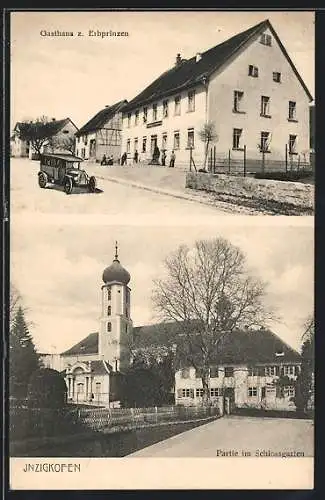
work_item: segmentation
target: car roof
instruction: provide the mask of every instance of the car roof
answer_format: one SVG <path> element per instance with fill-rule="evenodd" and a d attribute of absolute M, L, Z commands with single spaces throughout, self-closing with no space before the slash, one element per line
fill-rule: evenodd
<path fill-rule="evenodd" d="M 79 157 L 75 156 L 71 154 L 42 154 L 41 157 L 45 157 L 50 158 L 60 159 L 64 160 L 68 162 L 79 162 L 83 161 L 83 159 Z"/>

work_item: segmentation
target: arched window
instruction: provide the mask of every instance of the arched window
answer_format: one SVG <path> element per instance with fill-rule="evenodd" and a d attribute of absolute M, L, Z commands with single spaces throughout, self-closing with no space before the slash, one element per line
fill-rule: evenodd
<path fill-rule="evenodd" d="M 82 383 L 78 383 L 77 386 L 77 391 L 79 394 L 84 392 L 84 384 Z"/>
<path fill-rule="evenodd" d="M 108 306 L 107 311 L 107 315 L 110 316 L 111 316 L 111 306 Z"/>
<path fill-rule="evenodd" d="M 100 382 L 96 382 L 95 386 L 95 390 L 96 394 L 99 394 L 101 391 L 101 384 Z"/>
<path fill-rule="evenodd" d="M 111 300 L 111 287 L 108 287 L 107 290 L 107 299 L 110 300 Z"/>
<path fill-rule="evenodd" d="M 107 332 L 111 332 L 111 322 L 108 322 L 107 325 Z"/>

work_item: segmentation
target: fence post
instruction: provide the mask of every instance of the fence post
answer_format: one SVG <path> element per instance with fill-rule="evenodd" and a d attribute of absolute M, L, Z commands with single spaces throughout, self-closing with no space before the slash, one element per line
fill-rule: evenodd
<path fill-rule="evenodd" d="M 156 405 L 155 408 L 155 415 L 156 419 L 155 417 L 156 423 L 158 423 L 158 409 Z"/>
<path fill-rule="evenodd" d="M 190 168 L 189 169 L 191 173 L 192 167 L 192 148 L 190 148 Z"/>
<path fill-rule="evenodd" d="M 216 165 L 216 147 L 214 144 L 213 153 L 213 173 L 215 173 Z"/>
<path fill-rule="evenodd" d="M 244 177 L 246 177 L 246 145 L 244 145 Z"/>
<path fill-rule="evenodd" d="M 229 148 L 228 153 L 228 172 L 230 175 L 231 165 L 231 152 Z"/>
<path fill-rule="evenodd" d="M 288 148 L 286 143 L 285 145 L 285 170 L 287 174 L 288 171 Z"/>
<path fill-rule="evenodd" d="M 298 156 L 298 161 L 297 170 L 299 173 L 300 167 L 300 153 Z"/>

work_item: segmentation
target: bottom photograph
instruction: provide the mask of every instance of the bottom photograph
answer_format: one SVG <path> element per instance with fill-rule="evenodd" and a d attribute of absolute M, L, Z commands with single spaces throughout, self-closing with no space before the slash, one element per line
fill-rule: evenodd
<path fill-rule="evenodd" d="M 240 224 L 157 227 L 52 224 L 48 225 L 13 226 L 11 236 L 10 329 L 9 338 L 9 445 L 11 457 L 282 457 L 312 457 L 314 453 L 314 322 L 313 307 L 314 257 L 313 228 L 309 226 L 274 225 L 245 225 L 242 219 Z"/>

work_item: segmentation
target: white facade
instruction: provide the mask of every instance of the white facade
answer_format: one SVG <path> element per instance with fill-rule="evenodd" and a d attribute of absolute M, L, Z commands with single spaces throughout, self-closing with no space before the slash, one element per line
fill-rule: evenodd
<path fill-rule="evenodd" d="M 258 365 L 258 375 L 256 375 L 257 366 L 251 367 L 245 364 L 239 365 L 221 365 L 215 368 L 216 376 L 212 375 L 210 379 L 210 394 L 211 402 L 222 407 L 226 397 L 232 405 L 238 408 L 254 408 L 284 410 L 296 409 L 291 399 L 295 396 L 294 387 L 294 382 L 299 372 L 300 367 L 298 363 L 284 363 L 281 368 L 283 375 L 287 375 L 292 382 L 292 385 L 285 386 L 281 392 L 276 386 L 276 382 L 279 378 L 279 373 L 280 365 L 275 364 L 263 365 Z M 190 406 L 202 404 L 203 389 L 202 380 L 199 376 L 197 378 L 195 368 L 191 367 L 176 372 L 175 377 L 175 403 L 181 405 Z"/>
<path fill-rule="evenodd" d="M 309 108 L 310 98 L 279 45 L 270 28 L 266 28 L 264 33 L 250 39 L 239 51 L 202 83 L 194 87 L 164 96 L 123 114 L 123 129 L 122 152 L 127 152 L 129 161 L 133 159 L 135 149 L 139 154 L 139 160 L 148 163 L 152 157 L 153 146 L 156 142 L 160 150 L 166 149 L 168 166 L 170 153 L 174 149 L 176 156 L 175 167 L 184 167 L 188 169 L 190 165 L 190 142 L 193 147 L 193 158 L 197 168 L 203 168 L 205 147 L 198 135 L 204 124 L 210 122 L 214 123 L 217 138 L 210 146 L 215 148 L 217 161 L 227 160 L 229 154 L 232 159 L 243 159 L 245 145 L 247 160 L 261 160 L 262 155 L 259 146 L 264 145 L 266 161 L 278 161 L 285 162 L 287 144 L 287 158 L 296 162 L 299 154 L 300 162 L 309 162 Z M 168 117 L 164 113 L 164 101 L 168 101 Z M 180 104 L 175 111 L 175 100 L 180 96 Z M 188 100 L 194 91 L 194 105 Z M 144 116 L 147 112 L 147 118 L 144 122 Z M 142 147 L 145 139 L 146 146 Z"/>

